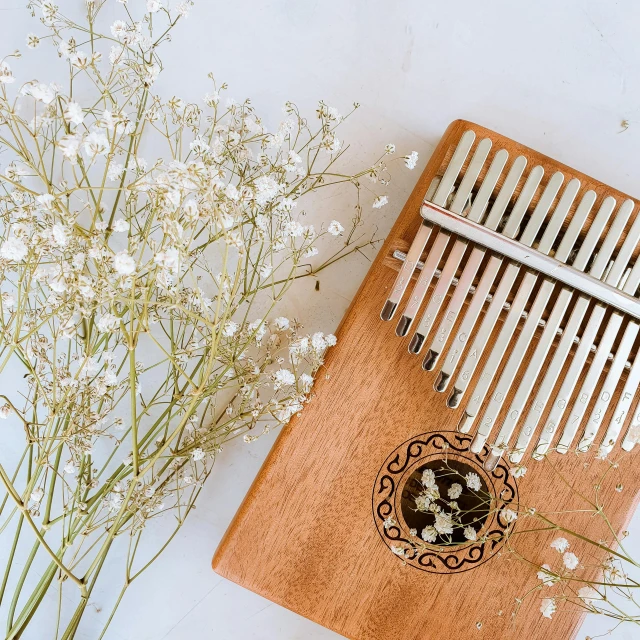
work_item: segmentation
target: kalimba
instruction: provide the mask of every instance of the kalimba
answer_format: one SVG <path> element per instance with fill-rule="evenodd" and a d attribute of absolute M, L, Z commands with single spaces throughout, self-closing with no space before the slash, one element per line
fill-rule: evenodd
<path fill-rule="evenodd" d="M 548 620 L 541 617 L 535 600 L 512 617 L 514 599 L 536 583 L 531 566 L 505 555 L 498 534 L 399 559 L 389 549 L 407 539 L 410 521 L 402 505 L 416 472 L 445 458 L 457 468 L 476 472 L 489 493 L 507 504 L 538 505 L 549 512 L 567 512 L 563 524 L 581 529 L 581 495 L 588 495 L 615 458 L 615 481 L 598 488 L 614 530 L 621 531 L 635 508 L 639 472 L 630 453 L 640 432 L 638 333 L 640 325 L 640 209 L 638 201 L 509 139 L 469 122 L 456 120 L 445 133 L 340 326 L 337 346 L 330 351 L 311 403 L 284 428 L 217 551 L 213 564 L 216 572 L 347 637 L 357 639 L 571 638 L 579 627 L 584 612 L 574 606 Z M 521 552 L 535 563 L 547 562 L 553 531 L 523 535 Z M 487 516 L 482 533 L 499 533 L 508 526 L 498 511 Z M 611 537 L 595 519 L 587 533 L 593 539 Z M 526 476 L 516 479 L 509 469 L 515 464 L 528 467 Z M 576 553 L 596 558 L 592 550 L 574 545 Z"/>

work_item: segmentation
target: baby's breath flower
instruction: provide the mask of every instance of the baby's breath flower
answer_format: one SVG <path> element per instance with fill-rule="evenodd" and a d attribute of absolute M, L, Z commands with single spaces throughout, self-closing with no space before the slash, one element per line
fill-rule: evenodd
<path fill-rule="evenodd" d="M 99 331 L 102 332 L 107 332 L 111 331 L 117 327 L 119 323 L 119 321 L 117 317 L 110 313 L 106 313 L 100 317 L 96 324 Z"/>
<path fill-rule="evenodd" d="M 589 585 L 588 586 L 584 586 L 579 589 L 578 590 L 577 594 L 580 599 L 583 600 L 586 605 L 591 605 L 594 600 L 599 600 L 603 598 L 598 591 L 593 587 Z"/>
<path fill-rule="evenodd" d="M 434 543 L 437 539 L 438 533 L 434 526 L 429 525 L 424 527 L 421 533 L 422 540 L 428 543 Z"/>
<path fill-rule="evenodd" d="M 290 322 L 288 318 L 284 317 L 278 317 L 273 321 L 273 325 L 276 331 L 287 331 L 290 327 Z"/>
<path fill-rule="evenodd" d="M 443 512 L 435 513 L 435 521 L 434 526 L 436 530 L 439 534 L 452 534 L 454 525 L 453 518 L 452 514 Z"/>
<path fill-rule="evenodd" d="M 437 488 L 435 472 L 434 473 L 433 469 L 428 468 L 422 471 L 421 482 L 424 487 L 433 489 Z"/>
<path fill-rule="evenodd" d="M 83 122 L 84 116 L 83 110 L 79 104 L 75 102 L 70 102 L 65 106 L 64 113 L 64 117 L 67 122 L 75 125 L 79 125 Z"/>
<path fill-rule="evenodd" d="M 222 334 L 226 337 L 233 337 L 237 333 L 239 329 L 239 325 L 235 322 L 229 320 L 225 323 Z"/>
<path fill-rule="evenodd" d="M 449 489 L 448 490 L 448 497 L 453 500 L 455 500 L 461 496 L 463 487 L 458 483 L 453 483 Z"/>
<path fill-rule="evenodd" d="M 120 179 L 124 171 L 124 167 L 122 164 L 112 163 L 109 167 L 107 174 L 107 178 L 111 181 L 115 181 Z"/>
<path fill-rule="evenodd" d="M 501 510 L 501 514 L 504 520 L 508 523 L 514 522 L 518 517 L 518 513 L 510 508 L 506 508 Z"/>
<path fill-rule="evenodd" d="M 418 152 L 414 151 L 409 154 L 409 155 L 405 157 L 405 165 L 408 169 L 412 170 L 416 167 L 418 159 Z"/>
<path fill-rule="evenodd" d="M 568 549 L 570 545 L 566 538 L 562 537 L 558 537 L 549 545 L 560 553 L 564 553 Z"/>
<path fill-rule="evenodd" d="M 543 564 L 540 571 L 538 571 L 537 576 L 542 582 L 543 585 L 548 587 L 552 586 L 559 580 L 559 576 L 555 575 L 551 570 L 551 567 L 547 564 Z"/>
<path fill-rule="evenodd" d="M 119 39 L 123 39 L 127 31 L 127 26 L 125 22 L 121 20 L 117 20 L 110 26 L 111 33 L 115 38 Z"/>
<path fill-rule="evenodd" d="M 134 273 L 136 267 L 136 263 L 133 257 L 129 255 L 125 250 L 116 254 L 113 259 L 113 266 L 116 271 L 120 274 L 125 276 L 130 275 Z"/>
<path fill-rule="evenodd" d="M 540 611 L 543 616 L 550 619 L 557 609 L 556 601 L 552 598 L 544 598 L 541 602 Z"/>
<path fill-rule="evenodd" d="M 113 45 L 110 50 L 109 56 L 109 60 L 112 65 L 115 65 L 119 63 L 123 60 L 125 51 L 121 45 Z"/>
<path fill-rule="evenodd" d="M 84 140 L 84 149 L 86 154 L 92 158 L 96 156 L 103 155 L 109 150 L 109 141 L 106 135 L 98 131 L 92 131 Z"/>
<path fill-rule="evenodd" d="M 471 541 L 475 541 L 477 538 L 477 533 L 475 529 L 471 526 L 468 526 L 464 528 L 463 533 L 466 539 Z"/>
<path fill-rule="evenodd" d="M 342 245 L 316 268 L 372 245 L 333 220 L 322 221 L 320 235 L 307 221 L 301 200 L 318 185 L 345 184 L 360 190 L 359 175 L 338 179 L 329 168 L 344 147 L 337 128 L 343 117 L 336 108 L 320 104 L 318 125 L 311 125 L 291 102 L 286 105 L 286 119 L 271 134 L 249 101 L 220 101 L 227 85 L 214 85 L 203 106 L 156 93 L 153 85 L 164 66 L 158 52 L 193 4 L 146 0 L 134 12 L 120 7 L 118 19 L 100 33 L 102 1 L 86 0 L 85 23 L 79 26 L 50 0 L 37 0 L 46 34 L 28 37 L 28 47 L 51 39 L 59 67 L 70 76 L 60 85 L 37 80 L 27 82 L 10 99 L 0 91 L 0 146 L 4 160 L 3 232 L 0 236 L 2 350 L 16 385 L 6 384 L 0 414 L 15 434 L 25 432 L 27 452 L 38 445 L 27 476 L 20 461 L 11 472 L 17 493 L 31 498 L 25 507 L 35 519 L 44 503 L 47 518 L 73 537 L 57 554 L 65 567 L 79 547 L 94 580 L 106 562 L 110 548 L 99 540 L 106 532 L 140 541 L 148 520 L 174 510 L 179 527 L 190 512 L 219 451 L 227 441 L 253 442 L 302 411 L 328 348 L 336 344 L 336 336 L 320 332 L 304 335 L 300 322 L 282 315 L 282 298 L 297 279 L 307 274 L 300 261 L 319 254 L 320 243 Z M 436 481 L 416 498 L 416 505 L 444 533 L 459 527 L 457 504 L 446 514 Z M 15 82 L 8 59 L 0 62 L 0 83 Z M 388 169 L 378 162 L 379 182 L 388 184 Z M 398 546 L 396 553 L 404 560 L 412 546 Z M 51 594 L 35 599 L 33 613 Z M 45 536 L 50 523 L 37 521 Z M 24 587 L 33 581 L 29 566 Z M 433 542 L 440 535 L 432 525 Z"/>
<path fill-rule="evenodd" d="M 40 42 L 40 38 L 38 38 L 35 34 L 31 33 L 30 32 L 27 36 L 27 44 L 28 48 L 32 49 L 36 49 L 39 46 Z"/>
<path fill-rule="evenodd" d="M 59 139 L 58 146 L 61 150 L 64 157 L 70 160 L 74 164 L 76 163 L 79 150 L 82 139 L 77 133 L 72 135 L 66 135 Z"/>
<path fill-rule="evenodd" d="M 384 206 L 388 203 L 388 197 L 385 195 L 381 195 L 383 196 L 378 196 L 373 203 L 373 208 L 376 209 L 382 208 Z"/>
<path fill-rule="evenodd" d="M 15 80 L 10 67 L 6 61 L 2 61 L 0 64 L 0 83 L 4 83 L 6 84 L 13 83 Z"/>
<path fill-rule="evenodd" d="M 55 98 L 58 92 L 58 88 L 53 84 L 48 84 L 33 82 L 26 85 L 20 90 L 23 95 L 31 95 L 36 100 L 44 103 L 45 104 L 50 104 Z"/>
<path fill-rule="evenodd" d="M 479 491 L 481 488 L 481 482 L 480 478 L 476 473 L 472 472 L 468 472 L 465 477 L 466 484 L 468 488 L 474 491 Z"/>
<path fill-rule="evenodd" d="M 5 240 L 0 248 L 0 255 L 5 259 L 17 262 L 21 262 L 26 256 L 28 252 L 27 246 L 25 244 L 21 239 L 15 237 L 11 237 Z"/>
<path fill-rule="evenodd" d="M 220 97 L 219 92 L 215 91 L 211 93 L 207 93 L 204 97 L 204 102 L 210 107 L 214 107 L 220 102 Z"/>
<path fill-rule="evenodd" d="M 176 6 L 176 11 L 181 17 L 186 18 L 188 17 L 190 9 L 193 3 L 188 0 L 180 3 Z"/>
<path fill-rule="evenodd" d="M 274 373 L 274 390 L 279 389 L 284 386 L 289 386 L 295 384 L 295 375 L 290 371 L 286 369 L 280 369 Z"/>
<path fill-rule="evenodd" d="M 344 228 L 338 221 L 334 220 L 329 224 L 329 225 L 327 229 L 330 234 L 334 236 L 337 236 L 342 234 L 344 230 Z"/>
<path fill-rule="evenodd" d="M 563 555 L 563 562 L 566 568 L 570 570 L 574 570 L 578 567 L 579 563 L 579 559 L 574 553 L 570 552 L 565 552 Z"/>
<path fill-rule="evenodd" d="M 306 373 L 305 373 L 300 376 L 299 380 L 304 393 L 309 393 L 313 385 L 314 380 L 312 376 Z"/>

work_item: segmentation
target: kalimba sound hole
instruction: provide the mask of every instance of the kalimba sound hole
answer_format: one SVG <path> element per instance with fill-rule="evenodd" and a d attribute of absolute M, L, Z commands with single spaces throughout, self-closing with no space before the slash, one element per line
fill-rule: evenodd
<path fill-rule="evenodd" d="M 401 502 L 401 512 L 408 528 L 417 530 L 419 536 L 425 527 L 435 525 L 435 516 L 432 512 L 426 513 L 417 509 L 416 499 L 424 490 L 421 480 L 424 471 L 429 468 L 434 472 L 440 498 L 434 501 L 443 511 L 449 513 L 453 510 L 448 504 L 453 500 L 448 496 L 453 484 L 459 484 L 463 490 L 455 500 L 460 510 L 459 525 L 454 528 L 452 533 L 439 534 L 433 545 L 458 545 L 470 542 L 464 535 L 464 528 L 471 525 L 478 534 L 483 527 L 491 508 L 490 493 L 484 480 L 477 470 L 464 462 L 453 458 L 432 460 L 417 468 L 411 475 L 403 487 Z M 480 490 L 474 490 L 467 487 L 465 477 L 471 472 L 480 480 Z M 457 495 L 455 489 L 452 495 Z"/>

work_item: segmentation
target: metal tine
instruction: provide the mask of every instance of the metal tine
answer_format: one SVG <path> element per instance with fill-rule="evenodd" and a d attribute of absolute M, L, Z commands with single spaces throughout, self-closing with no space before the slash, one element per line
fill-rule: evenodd
<path fill-rule="evenodd" d="M 583 436 L 578 446 L 578 451 L 585 452 L 590 448 L 596 437 L 616 388 L 620 380 L 627 359 L 631 351 L 640 327 L 636 322 L 629 322 L 627 326 L 606 377 L 605 381 L 592 411 Z M 612 420 L 604 439 L 603 445 L 605 451 L 610 444 L 612 448 L 620 433 L 622 416 L 618 413 L 619 420 Z M 623 415 L 626 416 L 626 410 Z"/>
<path fill-rule="evenodd" d="M 414 272 L 431 233 L 432 228 L 427 222 L 423 220 L 417 233 L 413 240 L 402 266 L 401 267 L 388 299 L 387 299 L 381 312 L 381 319 L 385 321 L 391 320 Z M 433 197 L 441 181 L 438 176 L 431 181 L 425 197 L 428 200 Z"/>
<path fill-rule="evenodd" d="M 432 200 L 434 204 L 444 207 L 453 188 L 475 139 L 475 133 L 467 130 L 463 135 L 445 171 Z M 396 334 L 401 337 L 406 334 L 421 305 L 430 284 L 433 274 L 426 266 L 427 259 L 413 290 L 405 311 L 396 328 Z M 443 252 L 451 235 L 439 230 L 431 252 L 439 250 L 441 246 Z M 415 263 L 411 268 L 413 273 Z"/>
<path fill-rule="evenodd" d="M 485 268 L 460 326 L 444 360 L 434 387 L 439 392 L 445 391 L 462 354 L 468 339 L 475 325 L 498 272 L 502 264 L 502 258 L 498 256 L 491 256 Z M 527 178 L 516 203 L 509 216 L 521 221 L 542 179 L 544 172 L 542 166 L 537 166 L 532 169 Z M 485 249 L 475 247 L 470 258 L 477 252 L 481 256 L 485 256 Z M 454 408 L 458 404 L 451 404 L 451 398 L 449 407 Z M 489 226 L 489 219 L 484 226 Z M 509 192 L 509 200 L 513 191 Z M 499 219 L 495 224 L 499 224 Z"/>
<path fill-rule="evenodd" d="M 603 417 L 607 410 L 640 328 L 640 323 L 632 319 L 627 325 L 615 355 L 589 419 L 583 437 L 578 446 L 578 451 L 585 451 L 589 449 L 597 434 Z M 636 261 L 636 263 L 628 275 L 622 287 L 622 291 L 634 296 L 640 284 L 640 261 Z M 602 445 L 602 451 L 608 453 L 616 442 L 622 427 L 620 420 L 613 419 L 609 427 Z M 640 238 L 640 216 L 637 216 L 628 235 L 634 237 L 637 243 Z M 610 324 L 619 314 L 615 313 L 609 320 Z M 600 342 L 602 347 L 606 346 L 604 339 Z M 628 257 L 624 256 L 628 260 L 632 256 L 629 252 Z"/>
<path fill-rule="evenodd" d="M 480 172 L 485 162 L 492 145 L 491 139 L 482 139 L 478 145 L 467 170 L 457 190 L 453 201 L 449 209 L 454 213 L 462 214 Z M 432 295 L 431 300 L 440 295 L 443 289 L 447 290 L 454 276 L 459 262 L 467 247 L 466 241 L 457 239 L 454 244 L 443 268 L 436 288 Z M 484 208 L 472 206 L 467 216 L 478 223 L 484 212 Z M 398 326 L 397 335 L 404 336 L 408 332 L 409 326 L 403 317 Z M 418 353 L 422 343 L 415 350 L 416 333 L 409 344 L 409 352 Z"/>
<path fill-rule="evenodd" d="M 454 277 L 467 244 L 462 242 L 463 250 L 455 254 L 450 254 L 443 270 L 443 276 L 446 271 L 446 279 L 441 278 L 422 317 L 420 324 L 410 344 L 409 349 L 412 353 L 418 353 L 437 316 L 451 281 Z M 504 213 L 506 207 L 521 177 L 526 165 L 526 158 L 519 156 L 514 162 L 496 201 L 489 214 L 486 225 L 496 229 Z"/>
<path fill-rule="evenodd" d="M 623 314 L 615 312 L 610 316 L 594 356 L 588 368 L 577 396 L 570 411 L 569 416 L 556 450 L 560 453 L 566 453 L 576 435 L 606 363 L 623 320 Z M 628 292 L 622 283 L 622 279 L 634 250 L 637 246 L 640 235 L 640 216 L 638 216 L 632 225 L 605 280 L 609 284 Z M 632 212 L 634 207 L 634 201 L 628 200 L 622 205 Z M 605 305 L 597 305 L 603 309 L 596 315 L 604 317 L 606 309 Z M 598 330 L 602 321 L 602 317 L 598 323 Z M 637 287 L 633 287 L 633 295 Z"/>
<path fill-rule="evenodd" d="M 492 145 L 491 139 L 485 138 L 480 141 L 475 151 L 471 161 L 457 190 L 454 198 L 449 209 L 452 212 L 462 214 L 473 188 L 491 149 Z M 467 217 L 475 222 L 479 222 L 484 212 L 484 208 L 476 207 L 472 206 Z"/>
<path fill-rule="evenodd" d="M 525 270 L 523 279 L 518 288 L 506 318 L 492 347 L 485 365 L 468 402 L 458 429 L 468 432 L 476 418 L 519 322 L 538 277 L 537 273 Z M 530 219 L 520 240 L 521 244 L 528 246 L 532 245 L 564 180 L 563 173 L 556 172 L 547 185 Z M 548 253 L 551 249 L 569 208 L 564 206 L 555 210 L 541 243 L 544 252 Z M 471 444 L 470 450 L 475 453 L 481 452 L 488 434 L 494 418 L 487 416 L 488 425 L 480 425 L 479 430 Z M 509 263 L 503 277 L 513 285 L 522 267 L 518 264 Z M 559 224 L 555 221 L 560 217 Z M 490 327 L 488 333 L 492 333 Z"/>
<path fill-rule="evenodd" d="M 469 197 L 490 150 L 492 143 L 490 139 L 483 139 L 479 144 L 467 171 L 460 185 L 450 210 L 455 213 L 461 213 L 463 208 Z M 433 304 L 435 300 L 443 300 L 454 278 L 459 263 L 467 247 L 467 242 L 458 238 L 454 244 L 440 276 L 439 281 L 433 293 L 423 319 L 433 312 Z M 476 198 L 469 211 L 467 217 L 475 222 L 480 222 L 486 208 L 486 202 L 481 199 Z M 423 344 L 424 337 L 419 328 L 412 338 L 409 347 L 409 352 L 418 354 Z M 495 166 L 503 166 L 509 154 L 505 151 L 497 153 L 504 157 L 504 162 L 492 163 L 490 170 Z"/>
<path fill-rule="evenodd" d="M 581 296 L 577 300 L 569 319 L 562 333 L 562 337 L 554 351 L 551 363 L 547 368 L 546 373 L 535 397 L 518 437 L 515 449 L 509 457 L 514 464 L 520 462 L 529 445 L 556 382 L 558 374 L 567 358 L 575 339 L 589 302 L 588 298 Z M 599 239 L 610 218 L 616 204 L 615 198 L 607 197 L 603 201 L 595 218 L 591 224 L 572 266 L 577 269 L 583 271 L 594 253 Z M 600 278 L 614 248 L 611 246 L 599 252 L 589 271 L 590 275 Z M 564 287 L 559 294 L 556 309 L 562 305 L 567 306 L 573 295 L 573 290 Z M 555 335 L 546 332 L 551 330 L 551 319 L 540 341 L 552 343 Z M 560 316 L 557 320 L 558 325 L 562 318 Z"/>
<path fill-rule="evenodd" d="M 601 453 L 607 453 L 613 446 L 628 414 L 633 400 L 636 395 L 640 381 L 640 354 L 636 354 L 636 356 L 627 379 L 606 435 L 601 446 Z M 631 451 L 634 447 L 636 443 L 637 430 L 640 426 L 640 405 L 636 408 L 636 412 L 630 423 L 629 427 L 621 445 L 622 449 L 626 451 Z M 613 433 L 608 433 L 615 429 Z"/>
<path fill-rule="evenodd" d="M 640 383 L 640 358 L 637 353 L 614 412 L 605 436 L 601 445 L 601 453 L 607 454 L 613 447 L 621 431 Z M 632 420 L 626 435 L 621 445 L 625 451 L 631 451 L 635 445 L 635 432 L 640 422 L 640 413 L 636 409 L 636 414 Z M 627 284 L 640 284 L 640 259 L 635 264 L 628 279 Z"/>
<path fill-rule="evenodd" d="M 449 400 L 449 406 L 456 406 L 465 391 L 485 348 L 499 316 L 521 268 L 518 264 L 510 263 L 505 270 L 469 352 L 456 380 L 453 392 Z M 515 298 L 499 337 L 494 346 L 480 378 L 475 387 L 473 396 L 457 429 L 466 434 L 470 429 L 505 349 L 504 338 L 507 326 L 518 322 L 526 301 L 522 295 Z M 560 172 L 556 172 L 550 179 L 529 219 L 520 242 L 524 245 L 531 246 L 565 178 Z M 520 226 L 520 222 L 510 215 L 504 230 L 504 234 L 514 238 Z"/>
<path fill-rule="evenodd" d="M 544 279 L 541 284 L 526 320 L 491 396 L 491 400 L 483 416 L 472 446 L 480 452 L 491 432 L 505 399 L 509 393 L 514 380 L 555 287 L 554 280 Z M 580 181 L 574 178 L 567 185 L 546 228 L 537 250 L 542 253 L 549 254 L 580 188 Z M 581 225 L 570 225 L 572 234 L 569 238 L 566 232 L 555 256 L 558 261 L 566 262 L 578 236 Z M 526 272 L 517 295 L 523 295 L 527 300 L 537 282 L 537 273 Z M 485 461 L 485 468 L 493 471 L 500 458 L 500 453 L 493 452 Z"/>
<path fill-rule="evenodd" d="M 447 341 L 486 252 L 484 248 L 474 247 L 469 255 L 448 306 L 437 330 L 432 344 L 423 361 L 423 369 L 432 371 L 437 362 L 439 355 Z M 484 225 L 493 230 L 497 229 L 526 165 L 526 161 L 516 159 L 493 205 Z M 428 332 L 416 334 L 421 345 Z M 471 214 L 467 217 L 474 221 L 480 222 L 474 219 Z M 435 309 L 430 312 L 435 317 Z"/>
<path fill-rule="evenodd" d="M 495 466 L 507 446 L 531 392 L 567 309 L 572 293 L 570 289 L 564 288 L 560 292 L 554 304 L 532 356 L 517 389 L 502 425 L 491 454 L 487 460 L 487 467 Z M 555 254 L 556 259 L 566 263 L 597 197 L 595 191 L 589 190 L 583 196 Z M 591 246 L 585 244 L 581 257 L 574 262 L 574 267 L 583 269 L 595 246 L 597 238 L 595 238 Z M 548 302 L 555 284 L 545 279 L 536 300 Z M 527 328 L 526 324 L 532 323 L 535 316 L 532 308 L 522 333 L 526 334 L 537 327 Z M 519 353 L 517 346 L 513 353 Z M 548 287 L 547 281 L 553 286 Z M 523 350 L 520 356 L 525 356 Z M 544 293 L 542 287 L 546 288 Z"/>
<path fill-rule="evenodd" d="M 548 450 L 554 435 L 561 421 L 583 367 L 590 352 L 591 345 L 595 340 L 606 310 L 604 306 L 597 304 L 593 309 L 589 318 L 560 389 L 554 401 L 533 455 L 534 459 L 540 459 Z M 620 207 L 607 234 L 595 260 L 591 272 L 596 278 L 601 278 L 618 241 L 626 225 L 633 208 L 633 201 L 627 200 Z M 589 305 L 589 298 L 580 295 L 572 313 L 579 314 L 578 330 Z M 619 272 L 615 260 L 612 267 L 604 280 L 609 284 L 617 285 L 621 271 Z M 554 384 L 564 362 L 557 363 L 554 373 Z M 566 332 L 561 341 L 569 337 Z"/>

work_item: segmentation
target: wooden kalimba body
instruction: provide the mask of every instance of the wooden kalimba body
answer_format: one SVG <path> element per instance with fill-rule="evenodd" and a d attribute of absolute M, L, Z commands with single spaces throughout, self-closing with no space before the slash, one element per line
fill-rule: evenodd
<path fill-rule="evenodd" d="M 455 121 L 445 133 L 342 322 L 337 345 L 329 353 L 312 402 L 285 427 L 214 556 L 213 567 L 220 574 L 351 639 L 433 640 L 459 638 L 572 638 L 579 627 L 584 611 L 570 606 L 549 620 L 541 617 L 535 598 L 513 617 L 514 600 L 537 582 L 531 565 L 508 557 L 495 537 L 463 542 L 444 553 L 419 553 L 403 561 L 389 550 L 407 539 L 408 524 L 401 508 L 403 489 L 420 468 L 444 458 L 478 474 L 490 493 L 509 505 L 537 505 L 549 512 L 567 512 L 563 524 L 584 531 L 582 494 L 588 495 L 614 458 L 616 482 L 601 485 L 600 496 L 615 532 L 622 529 L 635 509 L 639 473 L 631 452 L 640 429 L 638 331 L 640 324 L 640 209 L 638 201 L 498 134 L 466 121 Z M 534 564 L 548 562 L 553 531 L 522 535 L 521 550 Z M 509 526 L 498 511 L 485 519 L 483 533 L 499 532 Z M 595 518 L 586 532 L 592 539 L 612 537 Z M 527 466 L 527 475 L 516 480 L 509 470 L 515 464 Z M 575 544 L 572 550 L 594 561 L 593 549 Z M 387 517 L 397 521 L 395 528 L 382 526 Z"/>

